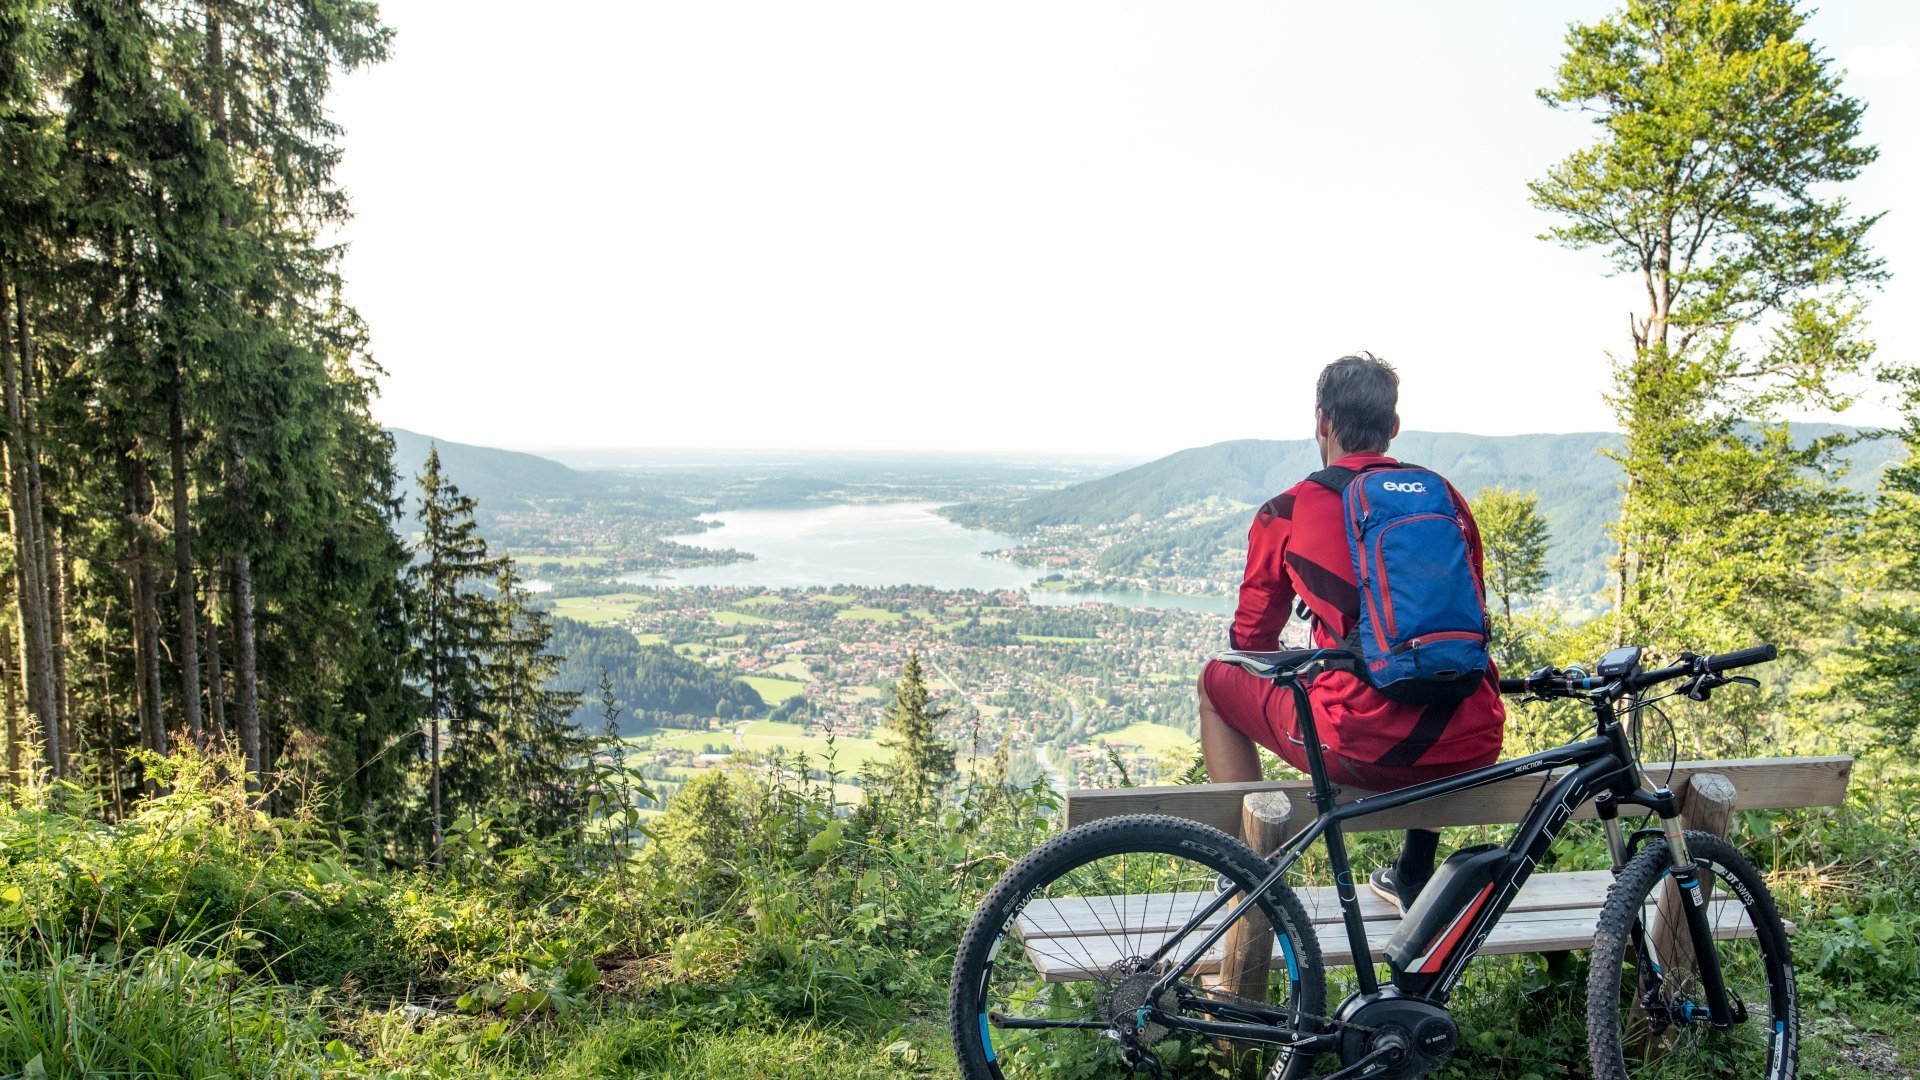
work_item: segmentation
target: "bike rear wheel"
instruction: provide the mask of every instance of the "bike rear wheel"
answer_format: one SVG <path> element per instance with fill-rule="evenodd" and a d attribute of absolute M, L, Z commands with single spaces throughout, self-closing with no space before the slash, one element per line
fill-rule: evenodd
<path fill-rule="evenodd" d="M 1215 921 L 1268 876 L 1269 866 L 1244 843 L 1208 826 L 1165 816 L 1135 815 L 1093 822 L 1048 841 L 1012 867 L 983 900 L 960 944 L 951 983 L 950 1024 L 962 1074 L 970 1080 L 1003 1080 L 1042 1075 L 1130 1077 L 1148 1054 L 1167 1077 L 1212 1075 L 1223 1054 L 1255 1059 L 1264 1071 L 1280 1051 L 1262 1042 L 1233 1043 L 1223 1052 L 1205 1037 L 1140 1020 L 1150 1008 L 1228 1020 L 1238 1008 L 1287 1012 L 1294 1027 L 1311 1033 L 1324 1010 L 1326 982 L 1317 939 L 1296 896 L 1281 882 L 1254 908 L 1271 929 L 1272 970 L 1256 1000 L 1210 985 L 1209 970 L 1185 973 L 1149 1007 L 1146 998 L 1158 978 L 1197 944 L 1213 921 L 1173 944 L 1159 963 L 1148 959 L 1220 888 L 1234 893 Z M 1216 970 L 1230 936 L 1217 945 L 1203 968 Z"/>
<path fill-rule="evenodd" d="M 1707 997 L 1695 969 L 1695 944 L 1683 921 L 1657 928 L 1654 907 L 1662 892 L 1671 890 L 1671 856 L 1665 839 L 1652 843 L 1629 861 L 1612 887 L 1597 924 L 1588 985 L 1588 1035 L 1593 1074 L 1599 1080 L 1644 1080 L 1722 1076 L 1787 1080 L 1797 1071 L 1799 1012 L 1788 938 L 1762 876 L 1734 846 L 1710 833 L 1687 832 L 1686 843 L 1697 865 L 1712 943 L 1736 1020 L 1728 1030 L 1715 1030 L 1708 1017 Z M 1677 895 L 1669 903 L 1690 902 Z"/>

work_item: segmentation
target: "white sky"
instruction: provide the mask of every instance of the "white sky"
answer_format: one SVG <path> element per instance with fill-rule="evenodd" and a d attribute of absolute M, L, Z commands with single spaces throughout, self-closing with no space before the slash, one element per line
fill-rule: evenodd
<path fill-rule="evenodd" d="M 357 208 L 345 270 L 386 375 L 381 420 L 458 441 L 525 448 L 736 447 L 1089 451 L 1142 457 L 1229 438 L 1307 436 L 1313 373 L 1339 353 L 1365 347 L 1397 363 L 1407 428 L 1502 433 L 1607 429 L 1604 350 L 1624 348 L 1633 284 L 1604 277 L 1601 258 L 1534 239 L 1549 221 L 1528 207 L 1525 182 L 1591 137 L 1586 120 L 1539 104 L 1570 20 L 1600 17 L 1612 3 L 1350 4 L 1013 0 L 639 0 L 629 3 L 384 0 L 398 39 L 391 62 L 341 81 L 334 105 L 348 131 L 341 177 Z M 1871 310 L 1883 357 L 1917 358 L 1920 318 L 1920 4 L 1830 0 L 1811 22 L 1814 39 L 1847 69 L 1883 158 L 1849 192 L 1859 208 L 1890 211 L 1874 238 L 1895 276 Z M 1866 405 L 1847 418 L 1878 423 L 1888 410 Z"/>

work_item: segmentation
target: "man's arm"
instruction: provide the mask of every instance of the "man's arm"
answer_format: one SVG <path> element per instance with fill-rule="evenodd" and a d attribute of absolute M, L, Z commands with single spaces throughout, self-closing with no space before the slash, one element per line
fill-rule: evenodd
<path fill-rule="evenodd" d="M 1279 646 L 1279 636 L 1290 615 L 1294 592 L 1285 569 L 1284 557 L 1290 533 L 1293 496 L 1289 493 L 1277 497 L 1262 507 L 1249 531 L 1247 563 L 1231 633 L 1234 648 L 1259 651 L 1276 650 Z"/>

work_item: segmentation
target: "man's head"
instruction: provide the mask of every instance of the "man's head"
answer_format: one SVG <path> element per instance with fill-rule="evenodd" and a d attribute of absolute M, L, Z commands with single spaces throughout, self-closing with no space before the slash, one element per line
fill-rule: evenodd
<path fill-rule="evenodd" d="M 1385 451 L 1400 428 L 1397 414 L 1398 376 L 1390 364 L 1368 353 L 1362 352 L 1336 360 L 1321 371 L 1316 388 L 1316 434 L 1325 464 L 1351 453 Z"/>

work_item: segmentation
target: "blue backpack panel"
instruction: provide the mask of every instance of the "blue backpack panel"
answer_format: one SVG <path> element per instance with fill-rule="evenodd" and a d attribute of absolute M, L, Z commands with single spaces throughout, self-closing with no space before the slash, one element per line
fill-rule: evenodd
<path fill-rule="evenodd" d="M 1490 667 L 1489 628 L 1480 583 L 1472 567 L 1465 526 L 1445 481 L 1434 472 L 1403 463 L 1356 470 L 1331 466 L 1309 478 L 1342 495 L 1348 539 L 1360 596 L 1359 620 L 1343 645 L 1363 657 L 1358 674 L 1381 693 L 1396 700 L 1417 703 L 1456 702 L 1472 695 Z"/>

